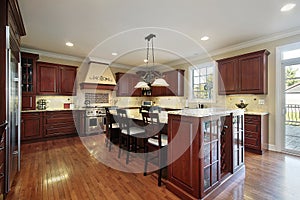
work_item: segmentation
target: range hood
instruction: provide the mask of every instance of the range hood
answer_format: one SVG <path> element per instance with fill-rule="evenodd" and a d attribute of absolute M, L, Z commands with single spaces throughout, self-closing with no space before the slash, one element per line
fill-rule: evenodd
<path fill-rule="evenodd" d="M 88 69 L 84 80 L 80 85 L 81 89 L 95 89 L 110 90 L 114 90 L 116 83 L 115 79 L 108 64 L 105 64 L 91 61 L 88 65 Z"/>

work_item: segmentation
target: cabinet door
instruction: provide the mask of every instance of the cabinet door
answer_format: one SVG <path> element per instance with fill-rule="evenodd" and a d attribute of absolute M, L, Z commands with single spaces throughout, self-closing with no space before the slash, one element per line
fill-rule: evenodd
<path fill-rule="evenodd" d="M 232 140 L 233 146 L 233 152 L 232 156 L 233 162 L 233 172 L 235 171 L 244 164 L 244 116 L 242 115 L 234 115 L 232 119 L 232 136 L 233 142 Z"/>
<path fill-rule="evenodd" d="M 76 75 L 76 69 L 75 67 L 71 67 L 63 66 L 65 67 L 60 67 L 60 90 L 60 94 L 65 95 L 73 95 L 73 91 L 75 92 L 74 95 L 76 95 L 76 85 L 73 83 L 75 83 Z"/>
<path fill-rule="evenodd" d="M 36 94 L 36 60 L 37 60 L 39 56 L 36 54 L 27 53 L 21 52 L 21 58 L 22 76 L 22 94 Z"/>
<path fill-rule="evenodd" d="M 23 95 L 22 98 L 22 110 L 35 110 L 36 108 L 36 96 L 34 95 Z"/>
<path fill-rule="evenodd" d="M 34 113 L 22 113 L 21 132 L 21 140 L 23 141 L 33 139 L 37 139 L 42 137 L 42 118 L 40 114 L 41 113 L 36 113 L 32 112 Z"/>
<path fill-rule="evenodd" d="M 136 89 L 138 88 L 134 88 L 136 84 L 140 81 L 140 77 L 139 76 L 135 74 L 131 74 L 129 90 L 130 90 L 129 96 L 141 96 L 141 90 L 140 88 Z"/>
<path fill-rule="evenodd" d="M 218 86 L 219 94 L 233 94 L 237 92 L 238 86 L 238 77 L 237 60 L 235 59 L 226 59 L 228 60 L 223 60 L 219 62 L 218 63 L 218 69 L 219 73 L 218 77 Z"/>
<path fill-rule="evenodd" d="M 164 78 L 169 85 L 170 86 L 166 87 L 165 96 L 183 96 L 184 94 L 184 70 L 173 70 L 175 71 L 170 71 L 163 73 Z"/>
<path fill-rule="evenodd" d="M 47 63 L 38 63 L 38 86 L 38 93 L 41 94 L 57 94 L 58 92 L 58 76 L 58 66 Z"/>
<path fill-rule="evenodd" d="M 118 95 L 116 96 L 129 96 L 129 79 L 128 75 L 127 75 L 124 73 L 116 73 L 116 78 L 118 89 L 116 94 Z"/>
<path fill-rule="evenodd" d="M 264 76 L 264 69 L 263 62 L 263 58 L 262 54 L 257 54 L 259 55 L 252 55 L 244 57 L 239 58 L 238 63 L 239 67 L 239 71 L 240 77 L 239 75 L 240 91 L 238 92 L 242 93 L 263 94 L 264 92 L 264 81 L 265 83 Z"/>
<path fill-rule="evenodd" d="M 117 94 L 117 96 L 128 96 L 126 97 L 133 96 L 141 96 L 141 89 L 137 89 L 133 87 L 140 81 L 140 79 L 137 75 L 133 74 L 125 73 L 116 73 L 116 79 L 118 87 Z"/>

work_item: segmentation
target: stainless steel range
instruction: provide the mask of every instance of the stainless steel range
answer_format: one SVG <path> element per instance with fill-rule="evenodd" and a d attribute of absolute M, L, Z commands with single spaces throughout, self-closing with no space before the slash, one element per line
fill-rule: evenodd
<path fill-rule="evenodd" d="M 85 133 L 86 135 L 95 134 L 99 134 L 104 132 L 105 130 L 105 119 L 106 115 L 105 112 L 105 108 L 101 107 L 94 107 L 88 106 L 90 107 L 85 107 L 86 110 L 85 115 Z"/>

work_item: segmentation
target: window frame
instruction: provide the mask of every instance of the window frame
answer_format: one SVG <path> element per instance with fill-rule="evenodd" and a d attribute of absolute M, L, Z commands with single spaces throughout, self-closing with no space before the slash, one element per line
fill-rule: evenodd
<path fill-rule="evenodd" d="M 216 86 L 217 86 L 216 82 L 217 78 L 217 64 L 215 61 L 212 61 L 208 62 L 202 63 L 192 66 L 189 67 L 189 86 L 190 84 L 189 91 L 189 100 L 190 102 L 205 103 L 216 103 L 216 94 L 217 90 Z M 200 69 L 203 68 L 209 68 L 207 67 L 212 67 L 213 72 L 212 73 L 212 79 L 213 88 L 211 96 L 211 99 L 194 98 L 193 94 L 194 92 L 194 70 Z"/>

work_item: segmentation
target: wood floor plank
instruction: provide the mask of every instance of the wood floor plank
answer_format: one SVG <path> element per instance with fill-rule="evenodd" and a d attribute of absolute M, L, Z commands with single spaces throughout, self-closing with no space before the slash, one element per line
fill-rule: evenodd
<path fill-rule="evenodd" d="M 125 165 L 126 154 L 123 153 L 120 159 L 117 158 L 118 149 L 114 145 L 111 152 L 105 147 L 103 134 L 91 137 L 87 137 L 83 139 L 87 142 L 83 145 L 79 137 L 69 138 L 22 145 L 21 171 L 17 176 L 14 182 L 11 190 L 7 196 L 8 200 L 22 199 L 20 200 L 37 199 L 47 200 L 66 199 L 76 200 L 87 199 L 115 200 L 124 199 L 149 199 L 176 200 L 180 199 L 163 186 L 158 188 L 156 176 L 151 174 L 144 177 L 142 173 L 129 173 L 116 170 L 101 163 L 95 157 L 104 159 L 101 161 L 116 165 Z M 298 157 L 269 151 L 262 155 L 245 152 L 246 172 L 246 178 L 233 183 L 225 190 L 213 199 L 252 199 L 283 199 L 296 200 L 300 199 L 300 192 L 299 188 L 300 178 L 300 158 Z M 131 154 L 130 163 L 124 166 L 129 171 L 142 167 L 144 162 L 143 156 Z M 85 146 L 91 146 L 90 153 Z"/>

